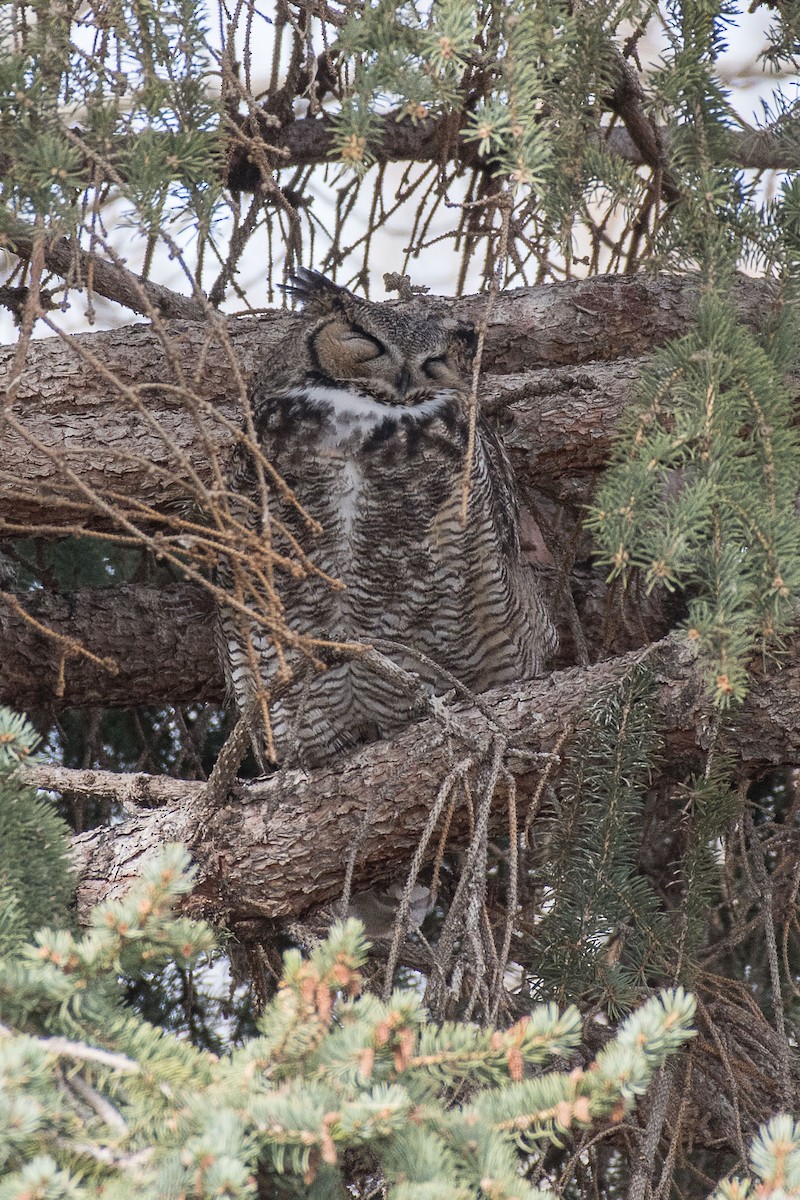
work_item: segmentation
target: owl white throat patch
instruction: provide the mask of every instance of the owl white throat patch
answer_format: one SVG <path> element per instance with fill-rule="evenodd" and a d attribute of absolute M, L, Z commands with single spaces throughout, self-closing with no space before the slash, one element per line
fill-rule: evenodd
<path fill-rule="evenodd" d="M 379 426 L 388 421 L 398 424 L 403 420 L 415 422 L 429 418 L 441 413 L 455 394 L 452 390 L 443 390 L 416 405 L 404 406 L 389 405 L 378 401 L 351 388 L 342 388 L 320 385 L 313 385 L 301 392 L 290 393 L 290 398 L 302 399 L 304 403 L 329 417 L 335 429 L 334 441 L 349 440 L 354 435 L 367 436 Z"/>

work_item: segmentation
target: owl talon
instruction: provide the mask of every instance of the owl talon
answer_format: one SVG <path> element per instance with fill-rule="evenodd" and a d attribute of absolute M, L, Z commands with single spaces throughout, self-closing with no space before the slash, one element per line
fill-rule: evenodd
<path fill-rule="evenodd" d="M 452 704 L 458 694 L 456 689 L 452 689 L 442 695 L 432 694 L 429 698 L 429 706 L 433 716 L 451 734 L 458 732 L 459 726 L 452 709 Z"/>

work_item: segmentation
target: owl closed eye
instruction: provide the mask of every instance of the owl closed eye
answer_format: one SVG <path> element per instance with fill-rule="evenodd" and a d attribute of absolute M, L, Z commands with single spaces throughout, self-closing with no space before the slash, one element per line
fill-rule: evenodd
<path fill-rule="evenodd" d="M 372 389 L 372 393 L 380 402 L 408 406 L 424 401 L 436 387 L 465 393 L 469 388 L 476 335 L 471 328 L 458 323 L 398 309 L 394 306 L 367 303 L 315 273 L 303 271 L 297 277 L 289 290 L 303 300 L 307 311 L 318 318 L 308 331 L 306 343 L 310 360 L 321 377 L 333 381 L 361 380 Z"/>
<path fill-rule="evenodd" d="M 382 343 L 370 335 L 354 328 L 346 330 L 341 337 L 347 351 L 353 355 L 357 360 L 366 362 L 371 361 L 386 353 L 385 348 Z"/>

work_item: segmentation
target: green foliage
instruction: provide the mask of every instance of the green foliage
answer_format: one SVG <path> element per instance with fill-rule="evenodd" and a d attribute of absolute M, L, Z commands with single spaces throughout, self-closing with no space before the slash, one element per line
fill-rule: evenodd
<path fill-rule="evenodd" d="M 668 5 L 670 20 L 666 28 L 668 43 L 662 64 L 649 78 L 655 120 L 670 123 L 669 163 L 680 193 L 680 201 L 658 229 L 654 248 L 662 264 L 672 269 L 702 269 L 712 278 L 720 268 L 732 267 L 743 258 L 752 259 L 754 251 L 764 257 L 770 239 L 769 224 L 757 212 L 752 183 L 746 182 L 744 173 L 728 165 L 731 129 L 738 123 L 716 62 L 727 46 L 726 27 L 739 15 L 740 7 L 735 0 L 674 0 Z"/>
<path fill-rule="evenodd" d="M 694 331 L 659 352 L 641 379 L 640 396 L 588 520 L 595 533 L 601 560 L 610 566 L 610 577 L 627 579 L 632 569 L 641 570 L 648 587 L 687 588 L 691 594 L 685 632 L 702 654 L 717 702 L 724 706 L 746 694 L 748 661 L 757 648 L 770 648 L 791 625 L 800 585 L 800 534 L 794 506 L 800 469 L 800 447 L 792 423 L 792 405 L 782 378 L 785 365 L 780 337 L 761 343 L 737 322 L 728 304 L 713 292 L 703 299 Z"/>
<path fill-rule="evenodd" d="M 15 949 L 31 935 L 22 906 L 18 899 L 16 888 L 4 883 L 0 885 L 0 955 Z"/>
<path fill-rule="evenodd" d="M 47 235 L 75 233 L 84 217 L 83 203 L 93 190 L 98 168 L 111 177 L 118 193 L 128 200 L 128 221 L 149 232 L 188 225 L 208 231 L 219 201 L 219 107 L 208 85 L 213 66 L 201 7 L 190 0 L 121 1 L 103 6 L 101 28 L 94 28 L 95 12 L 92 6 L 73 28 L 62 5 L 36 4 L 36 20 L 21 23 L 7 7 L 0 15 L 0 42 L 15 49 L 0 61 L 0 133 L 5 154 L 1 183 L 3 230 L 12 244 L 18 231 L 30 232 L 18 222 L 36 220 Z M 81 126 L 70 126 L 63 113 L 79 110 Z"/>
<path fill-rule="evenodd" d="M 258 1034 L 222 1060 L 134 1017 L 120 1005 L 118 974 L 146 970 L 169 955 L 187 961 L 211 943 L 207 928 L 170 915 L 174 902 L 192 886 L 184 852 L 173 846 L 146 869 L 140 883 L 124 900 L 99 906 L 84 937 L 42 930 L 32 946 L 9 951 L 0 963 L 0 995 L 7 1032 L 0 1034 L 0 1161 L 4 1173 L 1 1200 L 19 1200 L 37 1186 L 41 1195 L 60 1197 L 228 1197 L 243 1200 L 267 1185 L 287 1195 L 346 1196 L 343 1171 L 348 1154 L 357 1153 L 373 1175 L 386 1181 L 389 1195 L 411 1199 L 481 1196 L 538 1198 L 520 1174 L 521 1158 L 599 1119 L 619 1121 L 662 1063 L 692 1036 L 693 999 L 679 989 L 654 998 L 628 1019 L 587 1069 L 561 1070 L 549 1066 L 580 1044 L 581 1020 L 577 1010 L 543 1006 L 504 1032 L 455 1023 L 431 1027 L 416 992 L 395 992 L 387 1002 L 358 994 L 366 947 L 359 922 L 340 924 L 306 960 L 294 951 L 286 955 L 281 986 L 259 1023 Z"/>
<path fill-rule="evenodd" d="M 703 775 L 690 781 L 685 804 L 685 849 L 681 866 L 683 941 L 683 949 L 686 960 L 681 979 L 691 979 L 694 955 L 704 948 L 708 937 L 709 915 L 719 903 L 723 888 L 720 876 L 720 859 L 718 847 L 742 814 L 744 799 L 741 790 L 734 786 L 735 772 L 732 757 L 715 755 Z"/>
<path fill-rule="evenodd" d="M 723 1181 L 713 1193 L 710 1200 L 743 1200 L 747 1197 L 758 1196 L 760 1200 L 777 1200 L 800 1195 L 800 1125 L 789 1114 L 779 1114 L 761 1127 L 751 1146 L 750 1155 L 750 1165 L 752 1172 L 760 1181 L 755 1187 L 750 1180 L 739 1177 Z"/>
<path fill-rule="evenodd" d="M 36 730 L 27 718 L 6 708 L 0 708 L 0 782 L 6 773 L 21 763 L 35 761 L 35 752 L 40 740 Z"/>
<path fill-rule="evenodd" d="M 250 92 L 251 59 L 269 58 L 258 38 L 275 40 L 268 119 L 286 127 L 296 99 L 333 117 L 332 158 L 364 176 L 375 163 L 381 114 L 417 122 L 445 116 L 451 119 L 439 143 L 462 141 L 458 175 L 466 181 L 478 158 L 477 178 L 498 182 L 478 189 L 481 202 L 503 190 L 515 199 L 515 272 L 527 261 L 559 260 L 549 273 L 591 262 L 620 235 L 610 265 L 629 251 L 633 261 L 714 272 L 716 262 L 783 262 L 779 212 L 760 203 L 755 182 L 729 164 L 732 131 L 738 122 L 718 70 L 727 27 L 740 11 L 734 0 L 600 1 L 576 7 L 561 0 L 516 0 L 496 5 L 464 0 L 346 3 L 334 21 L 309 11 L 288 19 L 298 37 L 290 56 L 280 44 L 289 10 L 276 5 L 275 20 L 253 4 L 241 9 L 245 52 L 231 22 L 224 52 L 202 6 L 190 0 L 97 0 L 71 22 L 61 6 L 32 2 L 28 19 L 0 15 L 0 37 L 7 50 L 0 62 L 0 131 L 3 141 L 1 230 L 11 242 L 38 217 L 46 233 L 99 233 L 98 215 L 110 199 L 125 198 L 123 219 L 150 236 L 196 234 L 199 266 L 222 221 L 238 220 L 238 203 L 223 198 L 227 135 L 250 137 L 240 118 L 261 108 L 264 96 Z M 646 120 L 669 125 L 667 205 L 653 203 L 663 180 L 650 181 L 607 149 L 602 131 L 610 112 L 622 118 L 627 98 Z M 293 211 L 290 259 L 299 249 L 300 225 L 321 231 L 326 219 L 302 196 L 309 179 L 280 174 L 280 159 L 262 146 L 261 168 L 275 163 L 274 185 L 287 188 L 284 200 Z M 639 87 L 634 69 L 637 37 L 660 6 L 663 16 L 664 55 Z M 781 5 L 772 34 L 775 59 L 795 53 L 794 6 Z M 445 188 L 431 190 L 414 222 L 420 242 Z M 772 107 L 783 106 L 785 146 L 796 146 L 792 105 L 776 92 Z M 315 96 L 316 55 L 323 44 L 329 56 L 322 102 Z M 372 216 L 382 223 L 395 208 L 383 199 Z M 350 253 L 338 244 L 329 261 L 339 263 Z M 494 239 L 496 226 L 486 221 L 486 236 Z"/>
<path fill-rule="evenodd" d="M 175 846 L 166 848 L 159 862 L 145 867 L 139 885 L 128 893 L 124 901 L 100 905 L 94 910 L 88 932 L 77 937 L 64 928 L 44 929 L 36 933 L 35 944 L 4 960 L 0 969 L 0 996 L 6 1017 L 21 1022 L 29 1021 L 74 1032 L 89 1030 L 107 1040 L 110 1033 L 109 1022 L 118 1010 L 108 997 L 109 976 L 123 975 L 132 979 L 142 972 L 155 970 L 167 962 L 187 963 L 202 950 L 209 949 L 214 942 L 207 927 L 171 916 L 175 900 L 191 888 L 192 876 L 188 871 L 185 851 Z"/>
<path fill-rule="evenodd" d="M 736 324 L 723 297 L 738 264 L 796 279 L 800 265 L 800 187 L 790 174 L 764 205 L 753 178 L 729 164 L 734 116 L 718 71 L 732 0 L 676 0 L 665 7 L 663 62 L 641 76 L 640 118 L 670 127 L 664 163 L 635 167 L 603 141 L 608 120 L 619 126 L 620 52 L 633 54 L 654 0 L 459 2 L 278 7 L 270 94 L 249 91 L 261 5 L 233 6 L 224 54 L 196 0 L 101 0 L 78 8 L 37 0 L 0 13 L 0 132 L 3 140 L 1 232 L 7 245 L 32 231 L 74 235 L 101 254 L 112 244 L 127 258 L 129 234 L 112 239 L 117 217 L 149 235 L 197 233 L 196 256 L 184 260 L 200 287 L 225 262 L 219 295 L 248 260 L 279 271 L 297 261 L 353 269 L 352 248 L 364 247 L 360 284 L 377 264 L 366 259 L 380 225 L 408 228 L 412 256 L 433 236 L 436 205 L 475 201 L 445 225 L 465 248 L 461 279 L 545 279 L 624 266 L 700 270 L 711 288 L 693 333 L 656 358 L 591 520 L 610 573 L 688 592 L 687 635 L 702 649 L 713 688 L 723 704 L 742 695 L 753 651 L 778 648 L 797 600 L 798 552 L 793 500 L 800 471 L 786 390 L 788 324 L 759 339 Z M 0 1037 L 0 1200 L 32 1194 L 121 1197 L 276 1194 L 344 1195 L 354 1176 L 388 1180 L 393 1197 L 541 1196 L 523 1180 L 547 1146 L 600 1119 L 608 1133 L 666 1052 L 685 1036 L 688 1004 L 679 992 L 637 1014 L 589 1069 L 565 1075 L 547 1065 L 578 1045 L 578 1014 L 545 1006 L 506 1034 L 427 1022 L 414 993 L 396 993 L 387 1004 L 353 995 L 364 946 L 350 926 L 308 961 L 289 955 L 282 988 L 251 1040 L 220 1062 L 213 1055 L 244 1039 L 225 1028 L 222 1008 L 206 1007 L 204 1028 L 192 1028 L 176 998 L 193 991 L 195 956 L 213 945 L 208 929 L 172 920 L 183 858 L 174 850 L 121 906 L 106 906 L 82 938 L 64 930 L 68 889 L 63 833 L 42 800 L 0 779 L 0 1003 L 11 1033 Z M 747 1003 L 773 1013 L 781 998 L 767 967 L 746 846 L 722 842 L 742 804 L 719 757 L 701 779 L 662 785 L 670 826 L 655 835 L 681 855 L 652 873 L 669 885 L 671 908 L 643 873 L 643 801 L 662 765 L 652 687 L 638 671 L 592 705 L 588 726 L 567 749 L 568 774 L 547 784 L 550 817 L 535 870 L 536 901 L 509 917 L 516 955 L 531 992 L 621 1014 L 671 971 L 678 929 L 685 981 L 695 951 L 718 939 L 701 964 L 732 984 L 747 970 Z M 448 115 L 440 162 L 409 165 L 390 200 L 381 165 L 366 231 L 345 229 L 359 193 L 354 179 L 335 190 L 321 168 L 254 146 L 273 170 L 247 217 L 233 196 L 218 245 L 208 234 L 221 211 L 222 134 L 234 153 L 248 149 L 247 107 L 283 131 L 304 106 L 335 121 L 333 158 L 363 174 L 383 159 L 376 140 L 382 114 L 418 123 Z M 67 764 L 150 769 L 203 778 L 220 725 L 209 722 L 190 746 L 196 709 L 58 713 L 49 736 Z M 90 539 L 14 543 L 23 592 L 157 579 L 140 553 Z M 623 1154 L 613 1136 L 573 1152 L 596 1172 L 579 1194 L 620 1195 Z M 792 802 L 763 809 L 781 835 L 765 839 L 783 918 L 785 881 L 794 877 Z M 774 1164 L 796 1153 L 796 1129 L 778 1125 L 763 1143 L 760 1176 L 768 1189 L 795 1186 Z M 797 105 L 776 95 L 765 115 L 780 148 L 798 154 Z M 797 54 L 798 9 L 792 1 L 775 12 L 773 62 Z M 10 718 L 0 731 L 5 759 L 30 757 L 30 730 Z M 495 260 L 501 193 L 514 204 L 506 263 Z M 431 165 L 432 179 L 412 222 L 396 211 Z M 790 977 L 798 950 L 788 924 L 778 939 Z M 746 1123 L 750 1081 L 731 1096 Z M 248 235 L 266 224 L 271 258 Z M 725 1045 L 739 1070 L 735 1031 L 724 1026 Z M 22 945 L 42 923 L 59 924 L 26 949 Z M 99 817 L 90 802 L 79 810 L 80 828 Z"/>
<path fill-rule="evenodd" d="M 29 937 L 41 925 L 63 916 L 74 888 L 74 881 L 68 858 L 69 844 L 69 830 L 65 823 L 54 811 L 52 802 L 40 796 L 31 788 L 24 788 L 5 774 L 0 772 L 0 886 L 8 888 L 14 896 L 25 936 Z"/>
<path fill-rule="evenodd" d="M 374 115 L 386 109 L 387 101 L 398 118 L 420 119 L 459 111 L 470 95 L 463 135 L 491 165 L 492 171 L 526 195 L 536 190 L 557 228 L 576 204 L 590 177 L 584 165 L 598 111 L 599 98 L 609 89 L 609 39 L 621 19 L 640 20 L 654 7 L 651 3 L 595 4 L 581 9 L 580 17 L 571 15 L 569 5 L 553 0 L 544 3 L 525 0 L 490 7 L 460 0 L 438 0 L 431 9 L 385 3 L 363 9 L 349 18 L 337 42 L 337 54 L 349 64 L 351 81 L 337 123 L 337 150 L 343 162 L 363 169 L 369 165 L 369 135 L 375 129 Z"/>
<path fill-rule="evenodd" d="M 20 763 L 32 761 L 40 737 L 25 718 L 0 707 L 0 953 L 24 939 L 29 939 L 40 926 L 53 921 L 64 921 L 74 884 L 68 859 L 69 831 L 63 820 L 56 814 L 52 803 L 21 783 L 13 772 Z"/>
<path fill-rule="evenodd" d="M 343 102 L 336 119 L 335 153 L 343 163 L 363 173 L 373 163 L 378 114 L 391 111 L 397 119 L 458 116 L 459 134 L 513 194 L 521 244 L 557 247 L 569 270 L 582 233 L 598 225 L 598 198 L 624 223 L 637 245 L 647 229 L 646 258 L 653 265 L 705 270 L 711 277 L 724 265 L 758 261 L 763 268 L 783 253 L 772 209 L 759 205 L 755 182 L 730 164 L 731 132 L 739 122 L 720 77 L 718 58 L 726 49 L 726 28 L 740 13 L 736 0 L 674 0 L 666 6 L 665 47 L 658 67 L 647 74 L 646 92 L 630 80 L 620 48 L 623 27 L 643 29 L 659 5 L 646 0 L 573 6 L 558 0 L 518 0 L 497 6 L 439 0 L 430 7 L 382 2 L 350 14 L 336 42 L 337 61 L 343 68 Z M 598 132 L 603 114 L 634 99 L 658 123 L 670 126 L 667 172 L 674 199 L 664 214 L 655 213 L 642 177 L 607 149 Z"/>
<path fill-rule="evenodd" d="M 659 898 L 639 869 L 642 805 L 659 760 L 660 744 L 654 680 L 647 668 L 638 667 L 618 685 L 602 690 L 588 707 L 586 724 L 571 744 L 564 780 L 552 799 L 552 808 L 542 836 L 543 860 L 536 865 L 536 880 L 545 890 L 547 914 L 536 931 L 538 989 L 562 1003 L 579 997 L 615 1015 L 630 1008 L 648 977 L 669 972 L 674 958 L 674 937 Z"/>

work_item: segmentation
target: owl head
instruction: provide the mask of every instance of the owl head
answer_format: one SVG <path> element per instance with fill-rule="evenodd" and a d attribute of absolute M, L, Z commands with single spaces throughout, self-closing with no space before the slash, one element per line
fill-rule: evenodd
<path fill-rule="evenodd" d="M 373 303 L 362 299 L 318 273 L 300 267 L 286 289 L 301 302 L 312 321 L 306 337 L 310 377 L 327 382 L 356 384 L 360 390 L 384 404 L 411 407 L 445 391 L 466 394 L 469 390 L 476 339 L 474 328 L 455 321 L 423 300 L 409 310 L 390 303 Z"/>

